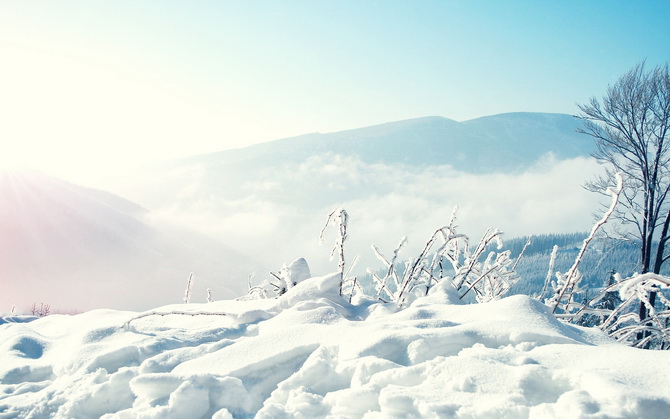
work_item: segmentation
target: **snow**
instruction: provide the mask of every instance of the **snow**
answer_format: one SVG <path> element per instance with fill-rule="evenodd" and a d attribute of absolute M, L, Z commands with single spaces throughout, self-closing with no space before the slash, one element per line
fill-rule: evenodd
<path fill-rule="evenodd" d="M 670 410 L 670 352 L 637 350 L 612 341 L 598 330 L 569 325 L 558 321 L 544 304 L 521 294 L 483 304 L 461 304 L 447 280 L 433 287 L 429 295 L 416 299 L 404 309 L 362 298 L 350 303 L 339 296 L 339 274 L 304 279 L 305 270 L 295 266 L 301 281 L 277 299 L 219 301 L 205 304 L 181 304 L 157 308 L 153 314 L 111 310 L 96 310 L 72 316 L 54 315 L 41 318 L 8 317 L 0 320 L 0 418 L 28 417 L 93 418 L 157 418 L 244 417 L 277 418 L 351 417 L 380 418 L 397 417 L 558 418 L 661 418 Z M 177 315 L 169 312 L 208 313 L 212 315 Z"/>

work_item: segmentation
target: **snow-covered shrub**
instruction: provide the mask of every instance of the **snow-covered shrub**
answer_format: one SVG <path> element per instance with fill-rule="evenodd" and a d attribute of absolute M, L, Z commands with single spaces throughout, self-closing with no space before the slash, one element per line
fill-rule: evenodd
<path fill-rule="evenodd" d="M 307 261 L 303 258 L 298 258 L 288 265 L 284 264 L 278 273 L 269 272 L 275 278 L 272 280 L 264 280 L 259 284 L 255 286 L 251 286 L 251 278 L 249 278 L 249 289 L 246 295 L 239 298 L 243 300 L 256 299 L 264 299 L 281 296 L 300 282 L 310 278 L 311 274 Z"/>
<path fill-rule="evenodd" d="M 401 274 L 396 267 L 398 255 L 406 240 L 402 239 L 389 260 L 384 257 L 377 247 L 372 247 L 379 260 L 385 265 L 385 275 L 381 276 L 372 271 L 368 271 L 376 282 L 377 298 L 383 301 L 392 301 L 399 307 L 405 306 L 420 293 L 425 295 L 435 283 L 448 279 L 459 293 L 461 299 L 472 291 L 477 302 L 487 302 L 503 296 L 518 278 L 514 270 L 516 263 L 510 257 L 509 250 L 498 253 L 491 251 L 483 261 L 482 256 L 491 243 L 496 243 L 499 250 L 502 246 L 502 232 L 496 229 L 488 229 L 474 249 L 470 248 L 468 236 L 457 232 L 456 219 L 456 209 L 454 209 L 449 224 L 436 230 L 431 236 L 418 256 L 406 262 Z M 453 276 L 446 275 L 443 264 L 449 263 L 453 271 Z"/>
<path fill-rule="evenodd" d="M 621 279 L 620 275 L 615 275 L 615 282 L 604 290 L 601 294 L 580 311 L 586 314 L 594 314 L 607 318 L 599 327 L 613 338 L 635 347 L 654 349 L 670 349 L 670 299 L 662 292 L 670 289 L 670 277 L 652 273 L 648 273 Z M 617 291 L 623 303 L 613 309 L 599 308 L 598 304 L 606 294 Z M 647 318 L 640 319 L 638 307 L 643 303 L 647 309 Z M 648 296 L 653 292 L 657 292 L 658 303 L 652 305 Z"/>
<path fill-rule="evenodd" d="M 491 251 L 484 257 L 491 244 L 496 243 L 499 250 L 502 246 L 502 232 L 496 229 L 489 229 L 474 248 L 470 247 L 468 236 L 457 232 L 456 219 L 456 209 L 454 209 L 449 224 L 436 230 L 431 236 L 418 256 L 404 262 L 404 269 L 398 269 L 398 256 L 407 239 L 402 239 L 394 251 L 391 259 L 387 260 L 376 246 L 372 247 L 379 260 L 384 264 L 384 274 L 380 275 L 368 270 L 376 284 L 375 295 L 366 296 L 384 302 L 392 302 L 400 308 L 405 307 L 418 296 L 427 294 L 434 285 L 443 280 L 450 281 L 461 299 L 471 294 L 477 302 L 486 302 L 502 297 L 518 279 L 515 269 L 521 254 L 515 261 L 510 258 L 510 251 L 495 252 Z M 354 258 L 350 266 L 346 266 L 344 245 L 348 235 L 348 214 L 345 209 L 337 208 L 330 213 L 320 235 L 322 243 L 327 227 L 332 225 L 337 227 L 338 233 L 336 241 L 331 253 L 331 257 L 338 256 L 339 294 L 351 302 L 353 294 L 362 291 L 356 278 L 349 275 L 358 258 Z M 275 279 L 265 280 L 253 287 L 249 282 L 249 292 L 239 299 L 262 299 L 281 296 L 286 293 L 299 282 L 312 276 L 306 261 L 301 258 L 293 262 L 288 266 L 284 265 L 278 273 L 271 273 Z M 444 265 L 451 267 L 448 275 Z"/>
<path fill-rule="evenodd" d="M 311 273 L 308 264 L 304 258 L 300 258 L 295 260 L 288 265 L 284 264 L 278 274 L 271 273 L 279 282 L 271 284 L 275 287 L 275 292 L 278 296 L 282 295 L 302 281 L 311 277 Z"/>
<path fill-rule="evenodd" d="M 338 227 L 338 233 L 336 241 L 331 251 L 331 260 L 337 253 L 338 257 L 338 272 L 340 276 L 340 296 L 348 295 L 350 302 L 355 291 L 357 280 L 355 277 L 349 277 L 349 274 L 359 258 L 355 257 L 346 272 L 345 265 L 344 244 L 348 236 L 347 232 L 349 216 L 346 210 L 342 208 L 335 208 L 328 216 L 325 224 L 321 231 L 319 238 L 322 244 L 324 241 L 324 235 L 327 228 L 331 225 Z"/>
<path fill-rule="evenodd" d="M 510 258 L 511 254 L 509 250 L 498 253 L 491 251 L 483 262 L 479 261 L 481 256 L 491 243 L 495 241 L 498 249 L 502 249 L 502 231 L 489 229 L 482 238 L 473 252 L 465 255 L 464 262 L 459 266 L 452 262 L 457 273 L 453 279 L 454 285 L 457 290 L 463 290 L 461 299 L 471 291 L 474 291 L 475 299 L 481 303 L 497 299 L 506 294 L 509 289 L 519 278 L 515 271 L 516 266 L 521 255 L 514 261 Z"/>
<path fill-rule="evenodd" d="M 31 314 L 34 316 L 40 317 L 44 317 L 50 314 L 51 312 L 51 308 L 49 304 L 40 303 L 40 307 L 37 307 L 37 303 L 34 303 L 31 309 Z"/>

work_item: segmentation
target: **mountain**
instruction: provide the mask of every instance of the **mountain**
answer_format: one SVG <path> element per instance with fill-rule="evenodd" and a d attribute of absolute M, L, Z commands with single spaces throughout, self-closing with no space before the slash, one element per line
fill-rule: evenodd
<path fill-rule="evenodd" d="M 133 181 L 134 190 L 128 192 L 153 208 L 174 204 L 175 197 L 184 197 L 190 201 L 210 200 L 213 196 L 229 199 L 243 199 L 251 193 L 262 193 L 265 198 L 284 204 L 299 202 L 302 206 L 324 207 L 381 192 L 386 188 L 370 176 L 351 183 L 344 172 L 349 164 L 400 168 L 414 173 L 434 167 L 448 167 L 460 173 L 478 174 L 521 173 L 542 163 L 543 159 L 557 161 L 588 156 L 596 149 L 590 138 L 577 132 L 582 123 L 575 117 L 564 114 L 534 113 L 509 113 L 479 118 L 463 122 L 435 116 L 393 122 L 367 127 L 325 134 L 313 133 L 235 149 L 164 162 L 147 168 L 142 177 L 154 179 L 142 188 Z M 310 171 L 316 167 L 334 166 L 342 168 L 314 176 Z"/>
<path fill-rule="evenodd" d="M 296 163 L 316 154 L 326 153 L 357 156 L 363 161 L 369 163 L 402 164 L 423 166 L 448 164 L 459 170 L 481 173 L 499 171 L 522 170 L 530 166 L 546 153 L 551 153 L 558 159 L 563 159 L 589 155 L 594 149 L 593 142 L 586 136 L 576 132 L 582 123 L 573 116 L 562 114 L 534 113 L 509 113 L 478 118 L 463 122 L 436 116 L 405 120 L 367 127 L 325 134 L 315 133 L 277 140 L 240 149 L 229 150 L 173 161 L 174 165 L 202 164 L 209 166 L 225 166 L 256 169 L 288 163 Z"/>
<path fill-rule="evenodd" d="M 107 192 L 81 187 L 34 172 L 3 172 L 0 176 L 0 311 L 9 311 L 14 304 L 20 312 L 34 304 L 50 304 L 52 310 L 75 311 L 101 307 L 128 309 L 144 308 L 182 300 L 189 272 L 196 272 L 194 301 L 205 301 L 207 287 L 212 288 L 215 297 L 235 297 L 244 292 L 249 268 L 255 264 L 251 260 L 214 240 L 192 232 L 156 226 L 147 210 L 134 203 Z"/>

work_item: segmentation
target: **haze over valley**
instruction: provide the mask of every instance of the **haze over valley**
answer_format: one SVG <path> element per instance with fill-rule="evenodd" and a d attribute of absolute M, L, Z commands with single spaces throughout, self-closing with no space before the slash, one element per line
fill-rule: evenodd
<path fill-rule="evenodd" d="M 455 205 L 461 231 L 477 238 L 489 227 L 500 228 L 510 238 L 523 235 L 587 231 L 592 221 L 589 214 L 597 205 L 597 196 L 580 189 L 597 167 L 588 155 L 594 148 L 589 138 L 576 132 L 580 120 L 564 114 L 509 113 L 460 122 L 440 117 L 427 117 L 326 134 L 308 134 L 241 148 L 151 164 L 125 178 L 116 177 L 113 193 L 81 187 L 34 172 L 6 172 L 2 178 L 4 234 L 0 235 L 3 252 L 2 274 L 16 279 L 2 296 L 2 304 L 24 308 L 43 300 L 62 310 L 84 310 L 96 307 L 145 309 L 156 305 L 179 301 L 183 285 L 191 271 L 196 274 L 197 298 L 205 300 L 207 287 L 219 298 L 233 298 L 245 293 L 249 277 L 257 283 L 296 258 L 305 257 L 314 273 L 326 274 L 337 267 L 329 258 L 330 243 L 319 246 L 318 236 L 328 214 L 334 207 L 345 207 L 351 216 L 349 248 L 350 256 L 360 255 L 357 274 L 379 267 L 370 245 L 391 250 L 403 236 L 408 236 L 407 257 L 419 251 L 434 230 L 446 223 Z"/>

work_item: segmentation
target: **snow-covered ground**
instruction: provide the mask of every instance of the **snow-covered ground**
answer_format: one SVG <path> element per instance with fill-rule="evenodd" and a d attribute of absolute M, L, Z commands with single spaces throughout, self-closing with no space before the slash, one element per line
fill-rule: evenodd
<path fill-rule="evenodd" d="M 277 299 L 220 302 L 167 306 L 155 310 L 160 313 L 175 311 L 216 313 L 220 315 L 152 315 L 133 319 L 143 313 L 97 310 L 73 316 L 54 315 L 19 324 L 20 318 L 4 318 L 0 327 L 0 418 L 28 417 L 93 418 L 152 418 L 251 417 L 272 418 L 313 417 L 367 418 L 388 417 L 567 418 L 667 418 L 670 413 L 670 351 L 640 351 L 611 341 L 598 330 L 570 326 L 557 321 L 542 304 L 526 296 L 515 296 L 484 304 L 460 305 L 446 280 L 400 312 L 391 305 L 364 300 L 349 304 L 338 295 L 339 275 L 307 279 Z"/>

